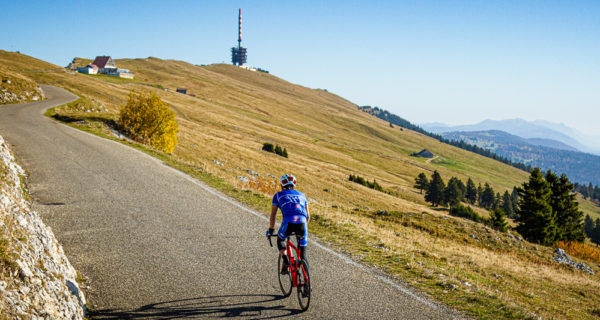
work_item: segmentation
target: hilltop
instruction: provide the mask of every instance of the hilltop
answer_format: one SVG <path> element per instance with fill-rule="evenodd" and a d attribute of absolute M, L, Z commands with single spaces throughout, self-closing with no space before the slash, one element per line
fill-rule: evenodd
<path fill-rule="evenodd" d="M 586 318 L 598 311 L 590 307 L 599 298 L 598 277 L 580 273 L 552 262 L 552 249 L 530 244 L 512 234 L 500 233 L 473 222 L 449 216 L 443 209 L 430 207 L 413 185 L 415 177 L 422 172 L 429 175 L 436 169 L 446 181 L 454 175 L 465 182 L 470 176 L 476 183 L 490 183 L 497 192 L 510 191 L 528 179 L 526 172 L 482 156 L 440 142 L 415 131 L 390 126 L 387 122 L 361 111 L 357 105 L 330 92 L 296 85 L 271 75 L 222 64 L 199 66 L 184 62 L 149 58 L 115 60 L 116 64 L 135 73 L 135 80 L 61 72 L 28 72 L 36 82 L 61 86 L 84 98 L 54 111 L 64 119 L 75 119 L 84 130 L 110 135 L 110 125 L 131 90 L 151 90 L 171 105 L 180 127 L 179 144 L 172 155 L 154 153 L 169 163 L 173 163 L 233 196 L 267 212 L 270 196 L 276 189 L 276 177 L 284 173 L 294 173 L 299 180 L 299 188 L 308 195 L 314 219 L 310 228 L 320 239 L 362 261 L 373 265 L 474 316 L 524 318 L 528 316 Z M 15 72 L 31 70 L 56 70 L 57 66 L 23 55 L 0 51 L 0 63 Z M 285 147 L 289 153 L 288 159 L 261 150 L 265 141 Z M 386 192 L 382 192 L 348 181 L 352 174 L 378 183 Z M 436 162 L 409 156 L 424 149 L 437 155 Z M 570 300 L 571 308 L 563 311 L 558 304 Z M 176 93 L 175 88 L 186 88 L 188 94 Z M 571 302 L 571 295 L 582 295 L 577 301 Z"/>

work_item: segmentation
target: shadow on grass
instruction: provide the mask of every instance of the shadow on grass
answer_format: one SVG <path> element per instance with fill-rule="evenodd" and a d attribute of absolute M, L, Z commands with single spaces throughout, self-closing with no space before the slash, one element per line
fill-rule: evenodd
<path fill-rule="evenodd" d="M 90 319 L 104 319 L 108 320 L 117 319 L 166 319 L 222 317 L 220 318 L 243 317 L 255 319 L 271 319 L 291 316 L 302 312 L 300 309 L 292 309 L 280 304 L 274 304 L 272 303 L 283 299 L 283 296 L 278 295 L 274 295 L 256 294 L 258 295 L 233 295 L 211 296 L 152 303 L 133 310 L 120 310 L 108 309 L 91 311 L 89 314 Z"/>
<path fill-rule="evenodd" d="M 93 116 L 85 117 L 87 116 L 81 117 L 72 117 L 64 115 L 54 114 L 51 117 L 61 122 L 68 123 L 82 123 L 97 122 L 101 122 L 107 126 L 114 129 L 118 129 L 119 125 L 112 119 L 101 117 Z"/>

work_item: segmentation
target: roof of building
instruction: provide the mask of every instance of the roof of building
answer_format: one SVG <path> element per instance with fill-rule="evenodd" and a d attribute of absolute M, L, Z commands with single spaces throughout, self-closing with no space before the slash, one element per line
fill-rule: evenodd
<path fill-rule="evenodd" d="M 433 158 L 434 156 L 434 154 L 426 149 L 424 149 L 417 153 L 413 153 L 412 156 L 415 156 L 427 158 Z"/>
<path fill-rule="evenodd" d="M 110 56 L 97 56 L 93 62 L 91 63 L 99 68 L 105 68 L 107 63 L 110 61 L 112 62 L 112 60 Z M 113 64 L 114 66 L 114 63 Z"/>

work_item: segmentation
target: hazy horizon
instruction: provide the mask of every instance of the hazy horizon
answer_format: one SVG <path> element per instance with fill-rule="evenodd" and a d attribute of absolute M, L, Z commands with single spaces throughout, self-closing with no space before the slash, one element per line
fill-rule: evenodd
<path fill-rule="evenodd" d="M 379 106 L 415 123 L 441 122 L 453 125 L 475 123 L 488 119 L 539 119 L 564 124 L 588 135 L 600 136 L 600 127 L 595 123 L 600 116 L 600 44 L 598 40 L 600 3 L 591 1 L 571 3 L 537 1 L 502 3 L 460 1 L 400 3 L 389 1 L 368 2 L 346 1 L 287 3 L 274 2 L 226 1 L 216 3 L 143 1 L 118 2 L 108 0 L 102 3 L 111 13 L 96 14 L 95 8 L 85 1 L 37 1 L 4 3 L 0 18 L 8 28 L 0 39 L 0 48 L 23 53 L 64 67 L 75 56 L 93 58 L 98 55 L 110 55 L 114 58 L 144 58 L 149 56 L 187 61 L 194 64 L 229 63 L 229 49 L 237 43 L 237 11 L 243 9 L 243 45 L 248 48 L 248 65 L 263 68 L 288 81 L 309 87 L 326 89 L 360 105 Z"/>

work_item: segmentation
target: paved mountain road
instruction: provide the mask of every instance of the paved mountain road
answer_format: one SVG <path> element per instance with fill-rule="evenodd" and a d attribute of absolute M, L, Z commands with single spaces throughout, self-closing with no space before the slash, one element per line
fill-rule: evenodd
<path fill-rule="evenodd" d="M 401 285 L 385 279 L 339 255 L 314 243 L 310 243 L 309 254 L 313 284 L 313 298 L 308 312 L 300 313 L 294 290 L 293 297 L 281 299 L 276 274 L 276 250 L 269 247 L 263 235 L 268 224 L 265 218 L 199 182 L 132 148 L 73 129 L 43 116 L 44 109 L 74 100 L 75 96 L 59 88 L 43 86 L 48 100 L 28 104 L 0 106 L 0 134 L 13 146 L 13 150 L 28 172 L 30 192 L 34 201 L 34 207 L 53 230 L 74 267 L 88 278 L 86 294 L 94 319 L 149 318 L 207 318 L 211 317 L 266 318 L 286 317 L 336 319 L 444 319 L 452 316 L 448 309 L 415 296 Z"/>

